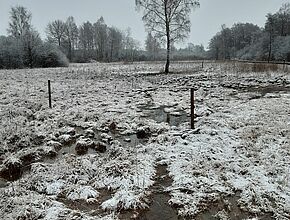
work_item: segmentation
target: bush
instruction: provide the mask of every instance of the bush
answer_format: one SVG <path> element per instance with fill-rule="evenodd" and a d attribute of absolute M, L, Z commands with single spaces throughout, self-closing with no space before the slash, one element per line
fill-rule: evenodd
<path fill-rule="evenodd" d="M 36 42 L 34 42 L 31 48 L 30 54 L 27 53 L 27 49 L 24 45 L 25 42 L 22 42 L 19 38 L 18 40 L 12 37 L 0 36 L 0 69 L 16 69 L 28 67 L 28 68 L 35 67 L 45 68 L 48 67 L 67 67 L 69 64 L 67 57 L 56 47 L 48 43 L 44 43 L 40 40 Z"/>
<path fill-rule="evenodd" d="M 38 67 L 44 68 L 51 67 L 67 67 L 69 64 L 69 62 L 66 56 L 56 47 L 48 43 L 44 43 L 44 44 L 37 48 L 37 55 L 35 64 L 37 68 Z"/>
<path fill-rule="evenodd" d="M 0 68 L 3 69 L 22 68 L 24 67 L 23 60 L 23 53 L 21 44 L 14 39 L 10 37 L 6 37 L 2 36 L 0 38 Z"/>

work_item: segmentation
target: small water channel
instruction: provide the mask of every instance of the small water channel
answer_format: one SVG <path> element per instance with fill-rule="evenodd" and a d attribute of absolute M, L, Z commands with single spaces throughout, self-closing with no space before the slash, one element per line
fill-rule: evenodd
<path fill-rule="evenodd" d="M 254 95 L 255 96 L 251 96 L 250 99 L 257 99 L 265 97 L 268 94 L 290 94 L 290 87 L 288 86 L 284 86 L 271 85 L 267 86 L 251 86 L 244 88 L 235 88 L 238 92 L 247 93 L 253 93 Z M 235 92 L 234 96 L 238 94 L 239 93 Z"/>
<path fill-rule="evenodd" d="M 143 113 L 141 117 L 145 118 L 149 118 L 152 119 L 158 123 L 163 123 L 161 122 L 167 123 L 171 126 L 178 126 L 183 123 L 188 122 L 190 121 L 190 117 L 184 110 L 176 109 L 176 106 L 166 106 L 164 105 L 160 106 L 156 106 L 152 103 L 148 103 L 148 104 L 139 105 L 137 106 L 142 112 Z"/>
<path fill-rule="evenodd" d="M 290 87 L 285 86 L 281 86 L 269 85 L 271 86 L 257 87 L 249 87 L 244 90 L 247 92 L 254 92 L 259 93 L 263 96 L 267 95 L 265 94 L 274 93 L 290 93 Z"/>
<path fill-rule="evenodd" d="M 170 199 L 170 194 L 166 190 L 167 187 L 171 185 L 173 181 L 168 174 L 167 165 L 158 165 L 156 169 L 156 177 L 154 185 L 151 189 L 152 193 L 150 199 L 151 203 L 149 204 L 149 208 L 145 210 L 130 210 L 121 212 L 118 217 L 122 220 L 132 219 L 135 214 L 136 217 L 136 212 L 138 217 L 133 219 L 144 220 L 178 220 L 179 218 L 177 212 L 177 210 L 170 206 L 168 202 Z"/>

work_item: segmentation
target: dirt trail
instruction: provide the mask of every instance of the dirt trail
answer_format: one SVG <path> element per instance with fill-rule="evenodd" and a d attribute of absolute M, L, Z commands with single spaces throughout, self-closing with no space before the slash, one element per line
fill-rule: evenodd
<path fill-rule="evenodd" d="M 166 188 L 172 184 L 173 180 L 169 177 L 167 169 L 167 165 L 158 165 L 157 167 L 156 178 L 155 183 L 152 188 L 151 202 L 149 205 L 149 209 L 143 210 L 138 210 L 136 211 L 132 210 L 123 212 L 119 215 L 119 219 L 124 220 L 130 219 L 145 220 L 178 220 L 179 218 L 177 212 L 174 208 L 170 206 L 168 202 L 170 198 L 169 192 L 166 192 Z"/>

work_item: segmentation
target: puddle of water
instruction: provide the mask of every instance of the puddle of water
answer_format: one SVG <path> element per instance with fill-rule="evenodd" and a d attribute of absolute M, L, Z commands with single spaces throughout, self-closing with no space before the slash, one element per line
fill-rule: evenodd
<path fill-rule="evenodd" d="M 1 182 L 0 180 L 0 188 L 4 188 L 2 187 L 1 186 L 6 185 L 4 184 L 8 182 L 6 181 L 15 181 L 19 180 L 22 176 L 30 172 L 31 167 L 31 163 L 22 163 L 24 164 L 19 164 L 14 166 L 12 165 L 11 165 L 7 168 L 1 171 L 0 176 Z"/>
<path fill-rule="evenodd" d="M 233 88 L 239 92 L 234 92 L 231 96 L 236 96 L 240 92 L 245 93 L 252 93 L 256 94 L 249 99 L 257 99 L 265 97 L 268 94 L 290 94 L 290 87 L 288 86 L 280 86 L 270 85 L 268 86 L 252 86 L 240 88 L 239 87 L 235 88 Z"/>
<path fill-rule="evenodd" d="M 118 140 L 122 146 L 129 147 L 134 147 L 140 144 L 144 144 L 149 140 L 143 139 L 138 139 L 136 134 L 129 134 L 123 135 L 121 134 L 117 131 L 113 132 L 109 131 L 106 133 L 99 131 L 95 131 L 94 134 L 94 138 L 90 139 L 96 143 L 100 143 L 99 142 L 106 144 L 104 145 L 110 145 L 110 143 L 114 140 Z M 48 157 L 44 159 L 44 162 L 49 163 L 54 163 L 56 159 L 60 158 L 64 155 L 71 154 L 79 156 L 78 155 L 75 149 L 77 141 L 75 138 L 74 140 L 67 144 L 63 145 L 61 149 L 58 153 L 56 157 L 50 158 Z M 86 154 L 97 154 L 96 150 L 92 148 L 88 148 L 88 150 Z M 77 135 L 82 135 L 85 133 L 84 129 L 78 128 L 78 132 Z M 110 140 L 106 140 L 102 137 L 102 133 L 108 135 L 109 139 Z"/>
<path fill-rule="evenodd" d="M 169 112 L 166 110 L 172 106 L 165 106 L 155 107 L 151 104 L 149 105 L 142 105 L 138 106 L 142 111 L 143 112 L 143 116 L 141 117 L 150 118 L 154 120 L 158 123 L 162 123 L 163 122 L 167 123 L 171 126 L 178 126 L 183 123 L 191 121 L 190 120 L 190 118 L 185 111 L 181 110 Z"/>
<path fill-rule="evenodd" d="M 57 201 L 62 203 L 68 207 L 69 208 L 73 210 L 79 210 L 87 213 L 92 211 L 97 210 L 99 209 L 99 205 L 96 203 L 88 203 L 85 201 L 81 200 L 77 201 L 72 201 L 65 198 L 58 198 Z"/>
<path fill-rule="evenodd" d="M 0 178 L 0 188 L 4 188 L 8 186 L 8 182 L 4 179 Z"/>
<path fill-rule="evenodd" d="M 194 219 L 199 220 L 215 220 L 218 218 L 214 216 L 217 215 L 220 211 L 224 210 L 230 219 L 233 220 L 250 219 L 256 217 L 260 217 L 257 219 L 265 220 L 269 220 L 273 219 L 270 213 L 259 215 L 254 215 L 248 212 L 241 210 L 238 204 L 238 201 L 240 197 L 239 193 L 236 194 L 231 196 L 229 196 L 224 198 L 210 205 L 208 209 L 205 211 L 197 215 Z"/>
<path fill-rule="evenodd" d="M 147 210 L 140 215 L 141 219 L 156 220 L 164 219 L 165 220 L 176 220 L 180 219 L 178 217 L 177 210 L 170 206 L 168 202 L 170 200 L 170 196 L 168 192 L 165 191 L 165 188 L 171 185 L 172 185 L 173 180 L 169 177 L 167 169 L 167 165 L 158 165 L 156 174 L 157 176 L 156 181 L 153 187 L 152 202 L 149 207 L 149 210 Z"/>
<path fill-rule="evenodd" d="M 247 92 L 252 92 L 259 93 L 263 96 L 267 95 L 265 94 L 274 93 L 290 93 L 290 87 L 276 86 L 267 86 L 265 87 L 249 87 L 244 90 Z"/>
<path fill-rule="evenodd" d="M 232 87 L 237 90 L 229 95 L 231 96 L 239 99 L 239 94 L 248 93 L 249 93 L 249 98 L 250 100 L 254 99 L 258 99 L 263 98 L 268 94 L 290 94 L 290 89 L 289 85 L 288 87 L 279 86 L 272 85 L 268 86 L 252 86 L 240 88 L 238 87 Z"/>
<path fill-rule="evenodd" d="M 65 205 L 69 208 L 73 210 L 79 210 L 83 212 L 88 213 L 93 216 L 97 216 L 99 217 L 105 215 L 106 211 L 101 208 L 101 204 L 105 201 L 111 198 L 113 194 L 114 193 L 106 189 L 98 189 L 99 195 L 99 196 L 95 202 L 91 203 L 89 203 L 83 200 L 78 200 L 74 201 L 66 199 L 67 198 L 61 197 L 57 198 L 57 200 Z"/>

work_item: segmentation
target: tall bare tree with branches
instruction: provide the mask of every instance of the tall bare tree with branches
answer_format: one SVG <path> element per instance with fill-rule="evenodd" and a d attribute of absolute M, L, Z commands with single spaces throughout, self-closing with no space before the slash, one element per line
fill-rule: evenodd
<path fill-rule="evenodd" d="M 47 26 L 46 32 L 49 40 L 57 42 L 58 46 L 61 47 L 62 41 L 63 41 L 66 29 L 66 23 L 60 20 L 56 20 L 54 21 L 49 23 Z"/>
<path fill-rule="evenodd" d="M 27 9 L 22 6 L 15 6 L 17 7 L 12 7 L 10 13 L 10 20 L 9 24 L 8 33 L 12 36 L 16 38 L 20 38 L 24 36 L 26 33 L 30 31 L 32 27 L 31 25 L 31 21 L 32 15 Z"/>
<path fill-rule="evenodd" d="M 165 73 L 169 73 L 170 59 L 170 53 L 171 45 L 175 42 L 181 41 L 185 39 L 188 35 L 190 31 L 190 19 L 189 15 L 191 11 L 199 5 L 199 0 L 134 0 L 138 11 L 142 11 L 143 15 L 142 19 L 144 22 L 148 32 L 153 33 L 157 38 L 165 40 L 167 49 L 167 59 L 165 67 Z"/>

